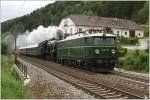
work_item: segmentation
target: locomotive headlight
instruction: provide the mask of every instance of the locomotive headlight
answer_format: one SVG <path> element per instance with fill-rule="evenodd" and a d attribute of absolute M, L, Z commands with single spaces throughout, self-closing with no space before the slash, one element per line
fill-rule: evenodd
<path fill-rule="evenodd" d="M 113 48 L 111 52 L 113 53 L 111 54 L 113 54 L 117 53 L 116 52 L 115 48 L 114 50 Z"/>
<path fill-rule="evenodd" d="M 95 54 L 99 54 L 100 53 L 99 49 L 95 49 Z"/>

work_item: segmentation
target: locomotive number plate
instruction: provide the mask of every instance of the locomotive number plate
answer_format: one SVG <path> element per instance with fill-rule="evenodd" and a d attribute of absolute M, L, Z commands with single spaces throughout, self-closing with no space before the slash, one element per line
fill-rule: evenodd
<path fill-rule="evenodd" d="M 101 49 L 101 51 L 106 52 L 110 51 L 108 50 L 110 49 Z"/>

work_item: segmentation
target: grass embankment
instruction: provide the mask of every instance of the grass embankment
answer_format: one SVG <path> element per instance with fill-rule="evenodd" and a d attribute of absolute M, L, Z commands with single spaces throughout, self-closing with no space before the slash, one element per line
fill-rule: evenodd
<path fill-rule="evenodd" d="M 149 27 L 145 26 L 143 26 L 144 32 L 144 37 L 149 37 Z"/>
<path fill-rule="evenodd" d="M 138 39 L 137 38 L 129 37 L 131 38 L 121 37 L 119 40 L 119 44 L 124 45 L 134 45 L 138 44 Z"/>
<path fill-rule="evenodd" d="M 140 72 L 147 72 L 145 73 L 149 72 L 149 53 L 144 51 L 145 50 L 138 51 L 128 50 L 124 57 L 121 57 L 124 59 L 120 60 L 120 64 L 121 68 L 128 70 Z"/>
<path fill-rule="evenodd" d="M 1 77 L 2 75 L 1 80 L 1 98 L 4 99 L 18 99 L 27 98 L 31 98 L 31 91 L 29 87 L 23 85 L 23 81 L 19 79 L 19 76 L 18 76 L 16 71 L 12 68 L 12 66 L 14 63 L 10 56 L 4 56 L 3 54 L 2 59 L 2 61 L 1 74 L 2 72 Z"/>

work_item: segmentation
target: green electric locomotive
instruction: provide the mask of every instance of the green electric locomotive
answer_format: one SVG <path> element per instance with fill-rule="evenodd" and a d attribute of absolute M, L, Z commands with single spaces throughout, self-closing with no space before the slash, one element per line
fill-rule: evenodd
<path fill-rule="evenodd" d="M 85 67 L 95 72 L 111 72 L 113 69 L 117 64 L 118 57 L 117 55 L 117 51 L 116 38 L 114 35 L 110 34 L 107 34 L 100 33 L 96 34 L 92 34 L 80 36 L 77 36 L 80 34 L 73 36 L 71 36 L 63 40 L 58 41 L 56 45 L 57 45 L 57 59 L 59 63 L 65 64 L 65 63 L 82 67 Z"/>
<path fill-rule="evenodd" d="M 72 66 L 74 65 L 79 67 L 81 68 L 82 67 L 86 68 L 95 72 L 111 72 L 116 65 L 117 67 L 118 60 L 117 45 L 116 40 L 116 36 L 115 36 L 111 34 L 96 33 L 94 34 L 79 34 L 71 36 L 69 36 L 66 38 L 62 40 L 47 40 L 42 42 L 35 46 L 33 46 L 22 48 L 19 49 L 20 54 L 22 54 L 35 57 L 47 59 L 48 60 L 57 62 L 63 64 L 68 64 Z"/>

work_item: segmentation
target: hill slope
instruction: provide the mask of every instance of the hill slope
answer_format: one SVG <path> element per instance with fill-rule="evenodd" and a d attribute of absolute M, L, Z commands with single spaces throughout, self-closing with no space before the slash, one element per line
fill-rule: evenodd
<path fill-rule="evenodd" d="M 53 25 L 58 25 L 63 17 L 64 17 L 70 14 L 76 14 L 95 15 L 107 17 L 116 17 L 121 18 L 130 19 L 142 24 L 148 22 L 148 2 L 144 1 L 102 1 L 57 1 L 56 3 L 50 4 L 43 8 L 37 10 L 28 15 L 23 16 L 21 17 L 6 21 L 2 23 L 2 34 L 6 32 L 15 31 L 14 28 L 19 33 L 25 32 L 25 30 L 27 30 L 31 31 L 35 28 L 36 28 L 40 25 L 46 26 Z"/>

